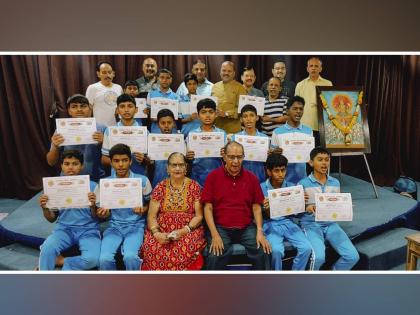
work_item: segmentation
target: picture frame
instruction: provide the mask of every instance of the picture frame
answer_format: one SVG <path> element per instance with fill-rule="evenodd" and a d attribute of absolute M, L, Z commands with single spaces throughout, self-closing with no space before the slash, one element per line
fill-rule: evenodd
<path fill-rule="evenodd" d="M 368 121 L 366 107 L 364 100 L 364 91 L 362 86 L 332 86 L 327 87 L 321 86 L 317 86 L 317 99 L 320 141 L 321 145 L 333 152 L 341 152 L 348 153 L 353 152 L 362 153 L 370 153 L 371 151 Z"/>

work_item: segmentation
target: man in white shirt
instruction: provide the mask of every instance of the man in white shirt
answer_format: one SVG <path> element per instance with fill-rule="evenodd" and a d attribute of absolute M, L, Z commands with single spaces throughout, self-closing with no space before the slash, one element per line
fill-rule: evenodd
<path fill-rule="evenodd" d="M 96 68 L 96 72 L 99 82 L 89 85 L 86 91 L 86 97 L 88 98 L 89 102 L 93 108 L 93 115 L 96 119 L 97 123 L 107 126 L 111 126 L 116 124 L 115 113 L 117 97 L 123 93 L 123 90 L 121 86 L 112 82 L 115 75 L 112 65 L 108 62 L 98 62 Z"/>

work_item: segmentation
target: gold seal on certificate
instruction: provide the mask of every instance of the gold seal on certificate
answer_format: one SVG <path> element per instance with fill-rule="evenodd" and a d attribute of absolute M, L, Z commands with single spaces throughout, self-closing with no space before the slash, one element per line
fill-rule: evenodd
<path fill-rule="evenodd" d="M 260 97 L 247 95 L 240 95 L 239 99 L 238 112 L 239 114 L 241 111 L 242 107 L 249 104 L 255 107 L 257 111 L 257 115 L 259 116 L 263 116 L 264 114 L 265 99 L 264 97 Z"/>
<path fill-rule="evenodd" d="M 89 144 L 94 144 L 98 143 L 93 139 L 93 134 L 97 131 L 96 126 L 96 122 L 95 118 L 57 118 L 56 121 L 57 130 L 57 134 L 61 134 L 64 138 L 64 142 L 60 146 L 72 145 Z"/>
<path fill-rule="evenodd" d="M 304 191 L 302 185 L 290 187 L 268 190 L 268 194 L 270 209 L 270 218 L 273 219 L 294 214 L 300 213 L 305 211 Z"/>
<path fill-rule="evenodd" d="M 223 132 L 204 132 L 202 133 L 190 132 L 188 138 L 188 146 L 189 150 L 194 151 L 195 155 L 195 158 L 216 157 L 220 157 L 220 150 L 224 145 L 224 136 Z"/>
<path fill-rule="evenodd" d="M 149 134 L 148 139 L 148 156 L 153 160 L 167 160 L 170 154 L 174 152 L 179 152 L 185 154 L 186 150 L 183 134 Z"/>
<path fill-rule="evenodd" d="M 100 203 L 100 207 L 107 209 L 130 208 L 141 207 L 143 206 L 142 191 L 142 178 L 108 178 L 106 179 L 100 179 L 99 199 Z"/>
<path fill-rule="evenodd" d="M 315 193 L 315 204 L 316 208 L 315 215 L 315 221 L 353 221 L 353 210 L 351 194 L 349 193 Z"/>
<path fill-rule="evenodd" d="M 141 126 L 111 126 L 113 127 L 108 127 L 110 131 L 109 134 L 109 139 L 110 147 L 116 144 L 121 143 L 125 144 L 130 147 L 132 152 L 147 153 L 147 138 L 148 134 L 147 127 Z"/>
<path fill-rule="evenodd" d="M 178 118 L 178 112 L 179 102 L 176 100 L 158 97 L 159 98 L 152 98 L 151 101 L 151 106 L 150 117 L 153 119 L 157 119 L 157 115 L 160 110 L 164 109 L 168 109 L 172 111 L 176 121 Z"/>
<path fill-rule="evenodd" d="M 47 207 L 51 209 L 70 208 L 85 208 L 91 206 L 88 198 L 88 194 L 90 190 L 90 186 L 89 175 L 78 175 L 76 176 L 69 176 L 47 177 L 43 177 L 43 186 L 44 194 L 48 196 Z"/>
<path fill-rule="evenodd" d="M 267 160 L 267 156 L 269 148 L 269 138 L 267 137 L 254 136 L 242 135 L 235 135 L 235 140 L 243 145 L 244 149 L 245 157 L 244 159 L 250 161 L 255 161 L 264 162 Z"/>

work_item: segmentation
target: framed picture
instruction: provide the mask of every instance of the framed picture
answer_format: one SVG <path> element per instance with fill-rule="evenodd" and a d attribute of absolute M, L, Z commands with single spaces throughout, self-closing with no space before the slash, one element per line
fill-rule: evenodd
<path fill-rule="evenodd" d="M 317 89 L 318 112 L 320 139 L 321 145 L 333 152 L 359 152 L 370 153 L 370 145 L 369 130 L 366 111 L 366 107 L 363 97 L 363 87 L 325 87 L 319 86 Z"/>

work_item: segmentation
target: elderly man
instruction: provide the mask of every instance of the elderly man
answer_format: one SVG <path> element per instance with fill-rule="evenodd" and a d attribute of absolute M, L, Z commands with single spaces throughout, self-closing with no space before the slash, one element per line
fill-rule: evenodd
<path fill-rule="evenodd" d="M 207 73 L 207 69 L 206 65 L 203 61 L 199 60 L 198 60 L 194 62 L 192 69 L 192 73 L 193 75 L 194 73 L 197 78 L 198 82 L 196 93 L 198 95 L 206 96 L 210 96 L 212 91 L 213 83 L 209 81 L 206 77 Z M 186 87 L 184 82 L 182 82 L 178 88 L 176 94 L 180 96 L 180 97 L 188 94 L 188 92 L 187 87 Z"/>
<path fill-rule="evenodd" d="M 281 85 L 281 90 L 280 95 L 288 97 L 294 96 L 295 90 L 296 85 L 295 82 L 291 81 L 285 79 L 287 70 L 286 65 L 284 61 L 278 61 L 274 63 L 272 71 L 273 77 L 276 77 L 280 79 Z M 267 97 L 269 93 L 268 90 L 268 81 L 262 85 L 261 89 L 266 97 Z"/>
<path fill-rule="evenodd" d="M 207 258 L 207 270 L 221 270 L 225 269 L 232 251 L 232 243 L 239 243 L 246 248 L 247 255 L 256 270 L 269 270 L 271 247 L 264 235 L 262 224 L 263 223 L 261 207 L 264 197 L 257 178 L 254 174 L 242 168 L 242 162 L 244 158 L 244 150 L 242 145 L 234 141 L 228 143 L 224 148 L 224 153 L 223 157 L 225 165 L 211 172 L 207 178 L 202 192 L 201 201 L 204 205 L 204 215 L 209 230 L 208 237 L 209 252 Z"/>
<path fill-rule="evenodd" d="M 305 124 L 313 129 L 315 137 L 317 138 L 318 130 L 317 98 L 316 86 L 332 86 L 332 82 L 328 80 L 321 77 L 320 74 L 322 70 L 322 62 L 319 58 L 315 57 L 311 57 L 307 62 L 307 71 L 309 76 L 297 84 L 295 94 L 304 98 L 305 102 L 304 113 L 301 119 L 301 123 Z"/>
<path fill-rule="evenodd" d="M 214 84 L 212 90 L 212 96 L 216 96 L 218 99 L 218 108 L 217 112 L 218 116 L 216 120 L 216 126 L 224 130 L 228 133 L 238 133 L 241 129 L 241 125 L 238 113 L 239 96 L 247 94 L 246 90 L 240 83 L 235 80 L 235 67 L 233 62 L 229 61 L 224 61 L 221 66 L 220 75 L 222 80 Z"/>
<path fill-rule="evenodd" d="M 254 84 L 256 80 L 255 70 L 251 67 L 245 67 L 241 76 L 241 80 L 245 89 L 247 92 L 247 94 L 251 96 L 264 97 L 264 95 L 262 91 L 254 87 Z"/>
<path fill-rule="evenodd" d="M 139 86 L 139 93 L 142 97 L 152 90 L 154 90 L 158 88 L 157 75 L 157 63 L 154 59 L 149 57 L 149 58 L 144 59 L 142 66 L 143 76 L 139 78 L 136 80 Z"/>

